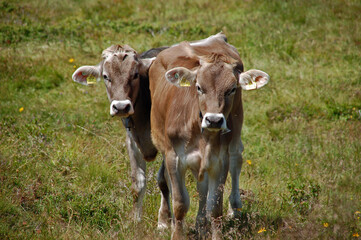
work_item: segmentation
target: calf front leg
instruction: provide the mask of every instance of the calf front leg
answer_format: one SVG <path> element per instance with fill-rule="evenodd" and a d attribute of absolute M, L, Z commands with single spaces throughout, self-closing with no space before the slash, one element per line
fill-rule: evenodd
<path fill-rule="evenodd" d="M 224 158 L 218 165 L 213 167 L 209 172 L 209 176 L 208 180 L 209 184 L 208 188 L 209 190 L 207 200 L 207 207 L 206 205 L 207 213 L 207 217 L 211 220 L 212 239 L 222 239 L 222 221 L 223 201 L 223 197 L 224 187 L 227 176 L 228 171 L 229 163 L 227 158 Z"/>
<path fill-rule="evenodd" d="M 208 227 L 208 223 L 206 213 L 206 207 L 208 191 L 208 174 L 206 173 L 205 172 L 203 180 L 201 182 L 197 182 L 197 188 L 199 196 L 199 207 L 196 219 L 196 227 L 198 238 L 199 239 L 207 239 L 207 234 L 209 229 Z"/>
<path fill-rule="evenodd" d="M 134 140 L 131 132 L 127 130 L 126 144 L 130 161 L 131 171 L 132 186 L 133 198 L 134 203 L 133 208 L 134 220 L 140 221 L 142 216 L 142 204 L 146 189 L 146 163 L 143 156 Z"/>
<path fill-rule="evenodd" d="M 176 155 L 174 151 L 168 151 L 166 154 L 166 165 L 167 171 L 169 175 L 171 183 L 172 195 L 173 210 L 174 216 L 174 227 L 172 233 L 172 240 L 185 239 L 185 235 L 183 229 L 184 219 L 189 209 L 189 196 L 187 190 L 185 186 L 185 173 L 186 169 L 183 165 L 181 160 Z"/>

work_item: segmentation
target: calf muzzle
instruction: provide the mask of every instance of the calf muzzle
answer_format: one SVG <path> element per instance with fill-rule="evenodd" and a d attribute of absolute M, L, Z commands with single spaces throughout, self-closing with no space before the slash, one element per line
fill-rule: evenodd
<path fill-rule="evenodd" d="M 223 114 L 213 113 L 206 113 L 203 118 L 202 120 L 202 124 L 201 125 L 202 129 L 207 129 L 212 131 L 216 131 L 228 129 L 227 128 L 226 120 Z"/>
<path fill-rule="evenodd" d="M 122 117 L 126 117 L 133 114 L 134 113 L 134 109 L 132 104 L 130 100 L 122 100 L 124 101 L 113 100 L 110 105 L 110 115 L 113 116 L 118 115 Z"/>

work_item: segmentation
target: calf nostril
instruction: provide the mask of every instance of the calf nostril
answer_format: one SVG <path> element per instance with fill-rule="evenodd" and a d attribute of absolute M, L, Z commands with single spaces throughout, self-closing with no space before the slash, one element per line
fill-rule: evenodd
<path fill-rule="evenodd" d="M 220 118 L 217 122 L 218 125 L 222 125 L 223 121 L 223 118 Z"/>
<path fill-rule="evenodd" d="M 205 120 L 208 125 L 212 123 L 211 122 L 209 118 L 207 117 L 205 117 Z"/>
<path fill-rule="evenodd" d="M 118 110 L 118 107 L 117 109 L 116 104 L 113 104 L 112 107 L 115 112 L 119 111 Z"/>
<path fill-rule="evenodd" d="M 127 104 L 124 109 L 124 112 L 127 113 L 129 112 L 131 107 L 130 104 Z"/>

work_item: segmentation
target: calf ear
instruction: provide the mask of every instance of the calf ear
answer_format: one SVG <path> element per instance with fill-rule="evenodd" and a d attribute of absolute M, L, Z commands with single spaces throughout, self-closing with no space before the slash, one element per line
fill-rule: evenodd
<path fill-rule="evenodd" d="M 183 67 L 177 67 L 170 70 L 165 73 L 165 78 L 171 83 L 179 87 L 188 87 L 192 84 L 191 83 L 195 82 L 196 77 L 197 73 L 197 70 L 193 71 Z"/>
<path fill-rule="evenodd" d="M 95 82 L 94 79 L 95 77 L 99 82 L 101 73 L 100 72 L 100 66 L 81 66 L 83 67 L 79 67 L 73 74 L 72 77 L 73 81 L 77 82 L 84 85 L 88 85 L 93 83 Z"/>
<path fill-rule="evenodd" d="M 260 88 L 266 85 L 268 82 L 270 78 L 268 74 L 262 71 L 254 69 L 244 72 L 239 74 L 238 86 L 242 87 L 242 89 L 247 90 L 255 90 Z"/>
<path fill-rule="evenodd" d="M 149 58 L 141 59 L 139 60 L 140 64 L 140 66 L 139 73 L 143 76 L 148 76 L 148 72 L 151 65 L 154 61 L 157 58 L 155 57 L 151 58 Z"/>

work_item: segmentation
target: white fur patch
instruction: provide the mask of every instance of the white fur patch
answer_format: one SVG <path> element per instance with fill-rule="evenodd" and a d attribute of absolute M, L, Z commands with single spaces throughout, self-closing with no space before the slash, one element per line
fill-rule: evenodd
<path fill-rule="evenodd" d="M 130 100 L 124 100 L 120 101 L 116 100 L 113 100 L 110 105 L 110 115 L 113 116 L 117 114 L 118 113 L 114 111 L 113 106 L 114 105 L 119 103 L 122 104 L 130 104 L 131 108 L 129 111 L 129 115 L 133 114 L 134 112 L 133 106 Z"/>
<path fill-rule="evenodd" d="M 222 126 L 221 126 L 220 130 L 226 130 L 227 128 L 226 120 L 223 114 L 215 113 L 206 113 L 203 117 L 203 119 L 201 125 L 202 128 L 208 128 L 208 126 L 205 119 L 207 118 L 205 117 L 209 117 L 211 116 L 223 118 Z"/>

